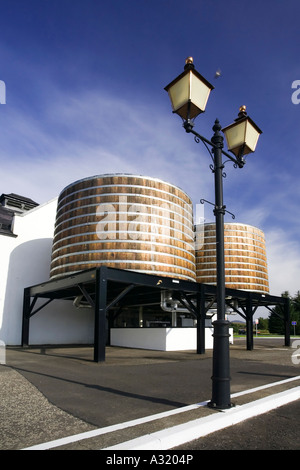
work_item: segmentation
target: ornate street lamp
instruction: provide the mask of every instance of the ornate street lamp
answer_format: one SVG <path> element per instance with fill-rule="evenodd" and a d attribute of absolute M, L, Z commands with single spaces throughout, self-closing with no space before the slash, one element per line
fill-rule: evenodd
<path fill-rule="evenodd" d="M 186 59 L 185 71 L 169 84 L 165 89 L 169 95 L 174 113 L 178 114 L 183 120 L 183 126 L 187 132 L 193 134 L 197 143 L 201 140 L 205 145 L 214 161 L 211 166 L 215 181 L 215 198 L 214 211 L 216 222 L 216 247 L 217 269 L 217 320 L 213 323 L 214 329 L 212 396 L 209 406 L 220 409 L 226 409 L 232 406 L 230 396 L 229 324 L 225 316 L 225 273 L 224 250 L 224 215 L 227 207 L 223 204 L 223 169 L 222 154 L 232 161 L 235 167 L 243 167 L 245 163 L 244 155 L 254 151 L 261 131 L 253 121 L 247 115 L 245 106 L 241 107 L 238 117 L 233 124 L 223 129 L 231 155 L 223 150 L 224 140 L 223 136 L 220 132 L 222 128 L 217 118 L 213 127 L 214 134 L 210 141 L 193 130 L 194 118 L 204 111 L 210 92 L 214 87 L 195 70 L 192 57 Z"/>

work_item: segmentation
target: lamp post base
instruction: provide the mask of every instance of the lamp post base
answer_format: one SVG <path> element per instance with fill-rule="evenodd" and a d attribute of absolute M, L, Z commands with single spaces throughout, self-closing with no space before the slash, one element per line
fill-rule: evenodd
<path fill-rule="evenodd" d="M 230 409 L 236 406 L 234 405 L 236 404 L 229 402 L 231 403 L 218 404 L 215 402 L 211 401 L 207 403 L 207 407 L 212 408 L 210 409 L 221 410 L 225 410 Z"/>
<path fill-rule="evenodd" d="M 230 400 L 230 384 L 231 376 L 230 378 L 229 353 L 229 328 L 230 322 L 226 320 L 217 320 L 213 323 L 214 329 L 213 337 L 214 337 L 213 361 L 212 392 L 212 398 L 208 405 L 210 408 L 217 409 L 228 409 L 235 405 L 233 405 Z"/>

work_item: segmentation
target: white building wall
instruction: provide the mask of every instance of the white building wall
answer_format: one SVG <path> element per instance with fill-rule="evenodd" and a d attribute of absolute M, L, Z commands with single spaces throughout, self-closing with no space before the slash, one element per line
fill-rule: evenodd
<path fill-rule="evenodd" d="M 15 246 L 15 238 L 10 237 L 6 236 L 0 236 L 0 340 L 4 341 L 4 343 L 7 343 L 7 333 L 8 325 L 4 316 L 4 311 L 6 308 L 9 312 L 9 307 L 7 304 L 8 299 L 6 297 L 8 274 L 10 255 L 13 250 Z"/>
<path fill-rule="evenodd" d="M 18 237 L 0 236 L 0 344 L 11 345 L 21 345 L 23 300 L 24 288 L 49 281 L 52 246 L 57 204 L 56 198 L 21 215 L 15 215 L 13 231 Z M 55 300 L 31 318 L 29 344 L 68 344 L 72 343 L 83 344 L 94 343 L 94 314 L 93 309 L 74 307 L 71 301 L 61 301 Z M 196 328 L 173 328 L 169 329 L 159 328 L 146 328 L 134 329 L 112 329 L 112 345 L 163 350 L 180 350 L 196 348 Z M 212 345 L 212 331 L 206 327 L 206 348 L 210 349 Z M 36 303 L 35 308 L 42 304 L 45 300 L 41 299 Z"/>
<path fill-rule="evenodd" d="M 197 332 L 196 328 L 111 328 L 111 345 L 114 346 L 126 347 L 142 349 L 148 349 L 164 351 L 195 350 L 197 349 Z M 213 349 L 213 328 L 206 327 L 205 330 L 205 349 Z M 233 329 L 230 327 L 230 343 L 233 343 Z"/>
<path fill-rule="evenodd" d="M 20 345 L 21 340 L 23 298 L 24 288 L 50 280 L 49 278 L 53 234 L 56 214 L 57 197 L 49 202 L 19 216 L 15 216 L 13 230 L 17 238 L 0 236 L 0 258 L 1 262 L 0 277 L 0 339 L 7 345 Z M 55 300 L 30 319 L 30 344 L 86 343 L 93 342 L 93 312 L 89 309 L 76 309 L 71 302 Z"/>

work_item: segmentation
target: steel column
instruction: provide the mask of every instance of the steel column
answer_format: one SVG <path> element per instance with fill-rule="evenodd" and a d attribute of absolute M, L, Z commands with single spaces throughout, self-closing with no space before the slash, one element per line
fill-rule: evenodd
<path fill-rule="evenodd" d="M 94 362 L 105 362 L 106 335 L 106 315 L 107 293 L 107 267 L 102 267 L 96 271 L 95 298 L 95 312 L 94 335 Z"/>
<path fill-rule="evenodd" d="M 253 350 L 254 345 L 253 338 L 253 317 L 252 304 L 252 300 L 251 296 L 247 298 L 246 305 L 246 338 L 247 350 Z"/>
<path fill-rule="evenodd" d="M 23 303 L 23 309 L 22 328 L 21 345 L 24 347 L 29 345 L 29 332 L 30 312 L 30 288 L 25 288 L 24 290 Z"/>
<path fill-rule="evenodd" d="M 285 346 L 290 346 L 290 299 L 287 297 L 285 300 L 283 307 L 284 316 L 285 334 Z"/>
<path fill-rule="evenodd" d="M 196 296 L 197 304 L 197 354 L 205 354 L 205 319 L 206 315 L 205 302 L 205 289 L 204 285 L 200 285 L 200 293 L 197 293 L 197 298 Z"/>

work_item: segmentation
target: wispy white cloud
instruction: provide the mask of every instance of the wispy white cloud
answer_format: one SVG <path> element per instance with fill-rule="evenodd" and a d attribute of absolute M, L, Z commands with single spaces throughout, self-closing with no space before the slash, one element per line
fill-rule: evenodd
<path fill-rule="evenodd" d="M 288 234 L 282 229 L 277 229 L 275 230 L 266 232 L 267 248 L 267 254 L 269 270 L 270 286 L 270 292 L 275 295 L 281 295 L 285 290 L 289 291 L 290 295 L 295 295 L 300 289 L 299 279 L 300 267 L 300 244 L 290 239 Z"/>
<path fill-rule="evenodd" d="M 2 192 L 18 192 L 34 198 L 41 202 L 55 196 L 69 183 L 83 177 L 110 172 L 122 172 L 142 174 L 157 177 L 178 185 L 187 192 L 192 191 L 192 195 L 198 192 L 200 179 L 198 175 L 201 170 L 201 160 L 196 150 L 187 151 L 184 138 L 173 133 L 169 124 L 153 118 L 154 107 L 150 104 L 143 106 L 96 91 L 84 92 L 75 97 L 57 91 L 44 101 L 43 112 L 38 119 L 35 114 L 6 107 L 5 112 L 5 121 L 2 115 L 2 144 L 0 150 L 0 158 L 2 162 Z"/>

